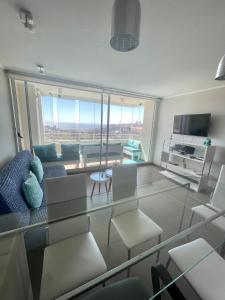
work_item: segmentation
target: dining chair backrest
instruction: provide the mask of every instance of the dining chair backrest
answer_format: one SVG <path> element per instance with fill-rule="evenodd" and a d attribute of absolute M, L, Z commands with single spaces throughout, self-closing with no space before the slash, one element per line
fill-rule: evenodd
<path fill-rule="evenodd" d="M 212 197 L 211 204 L 215 207 L 223 210 L 224 208 L 225 210 L 225 165 L 222 165 L 220 173 L 215 189 Z"/>
<path fill-rule="evenodd" d="M 112 217 L 114 217 L 131 211 L 134 210 L 138 209 L 139 205 L 139 201 L 137 200 L 131 200 L 127 202 L 126 203 L 120 204 L 117 205 L 112 207 Z"/>
<path fill-rule="evenodd" d="M 87 206 L 87 201 L 86 197 L 87 193 L 86 182 L 86 174 L 79 174 L 75 175 L 71 175 L 63 177 L 53 178 L 46 180 L 45 186 L 46 190 L 46 195 L 48 207 L 48 217 L 49 221 L 70 217 L 77 213 L 85 211 Z M 86 214 L 85 216 L 71 218 L 66 220 L 56 222 L 49 225 L 48 232 L 48 243 L 51 244 L 56 242 L 81 233 L 87 232 L 89 227 L 89 218 Z"/>
<path fill-rule="evenodd" d="M 47 203 L 48 205 L 61 202 L 79 198 L 86 197 L 87 193 L 86 182 L 86 174 L 78 174 L 74 175 L 71 175 L 63 177 L 51 178 L 46 180 L 45 185 L 46 183 L 46 195 Z"/>
<path fill-rule="evenodd" d="M 115 201 L 135 195 L 136 188 L 137 184 L 137 166 L 136 164 L 133 164 L 129 165 L 124 165 L 114 166 L 112 170 L 112 183 L 113 201 Z"/>
<path fill-rule="evenodd" d="M 53 244 L 60 241 L 80 234 L 85 233 L 89 231 L 90 223 L 90 218 L 87 214 L 82 216 L 76 217 L 71 218 L 61 221 L 50 224 L 48 230 L 48 244 Z"/>
<path fill-rule="evenodd" d="M 116 216 L 138 208 L 139 202 L 138 204 L 138 200 L 130 201 L 129 200 L 135 199 L 136 197 L 137 175 L 137 165 L 120 165 L 122 166 L 117 166 L 113 167 L 113 170 L 112 175 L 113 173 L 112 181 L 113 201 L 124 200 L 128 200 L 128 202 L 114 206 L 112 209 L 112 216 Z"/>

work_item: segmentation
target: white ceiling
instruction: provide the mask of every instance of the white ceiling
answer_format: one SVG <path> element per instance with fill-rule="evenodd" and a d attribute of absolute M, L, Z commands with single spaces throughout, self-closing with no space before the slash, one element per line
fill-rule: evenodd
<path fill-rule="evenodd" d="M 140 46 L 134 51 L 127 53 L 120 53 L 110 48 L 109 44 L 111 25 L 111 15 L 113 0 L 0 0 L 0 64 L 7 68 L 36 72 L 35 65 L 39 63 L 45 66 L 47 74 L 80 81 L 86 81 L 117 88 L 145 93 L 162 97 L 223 85 L 224 83 L 215 81 L 214 77 L 219 59 L 225 52 L 225 0 L 141 0 L 142 13 Z M 18 16 L 18 5 L 31 10 L 36 23 L 36 33 L 32 34 L 23 27 Z"/>

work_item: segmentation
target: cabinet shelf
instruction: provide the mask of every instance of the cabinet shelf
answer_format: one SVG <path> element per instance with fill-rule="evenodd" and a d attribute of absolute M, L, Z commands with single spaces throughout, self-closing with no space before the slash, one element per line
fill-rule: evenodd
<path fill-rule="evenodd" d="M 174 140 L 170 140 L 168 148 L 164 150 L 165 146 L 165 141 L 164 141 L 162 153 L 161 158 L 161 167 L 164 162 L 164 168 L 169 172 L 162 172 L 163 175 L 170 178 L 172 176 L 174 180 L 180 183 L 186 180 L 190 183 L 191 188 L 192 188 L 196 191 L 204 190 L 208 184 L 207 182 L 213 160 L 215 154 L 216 146 L 208 146 L 200 144 L 196 144 L 187 142 L 182 142 Z M 174 149 L 175 144 L 187 146 L 192 146 L 194 149 L 193 158 L 192 155 L 186 154 L 182 154 Z M 183 159 L 183 165 L 181 165 L 181 161 L 179 159 Z"/>
<path fill-rule="evenodd" d="M 172 155 L 183 158 L 183 159 L 187 159 L 192 161 L 200 163 L 204 163 L 204 159 L 201 159 L 193 158 L 187 155 L 183 155 L 177 152 L 172 151 L 168 153 L 171 155 Z"/>

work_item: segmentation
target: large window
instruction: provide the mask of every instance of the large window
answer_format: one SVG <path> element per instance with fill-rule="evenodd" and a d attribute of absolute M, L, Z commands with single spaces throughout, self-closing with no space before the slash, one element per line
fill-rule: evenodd
<path fill-rule="evenodd" d="M 65 164 L 67 168 L 79 168 L 118 163 L 140 163 L 150 161 L 151 135 L 155 105 L 154 101 L 116 95 L 105 93 L 87 91 L 69 88 L 60 88 L 56 86 L 31 83 L 27 84 L 28 105 L 23 81 L 16 81 L 17 99 L 18 109 L 21 116 L 26 116 L 26 118 L 20 118 L 20 130 L 24 136 L 21 148 L 33 148 L 35 151 L 37 145 L 42 146 L 53 144 L 56 150 L 57 155 L 56 162 Z M 68 145 L 67 149 L 71 148 L 74 152 L 74 159 L 63 154 L 64 145 Z M 48 163 L 55 164 L 54 158 L 52 159 Z"/>

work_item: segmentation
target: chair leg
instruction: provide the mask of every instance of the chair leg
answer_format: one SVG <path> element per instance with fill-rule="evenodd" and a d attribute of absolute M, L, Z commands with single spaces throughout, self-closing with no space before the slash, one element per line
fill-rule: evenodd
<path fill-rule="evenodd" d="M 160 253 L 160 249 L 157 253 L 156 263 L 160 262 L 159 261 Z M 158 244 L 162 243 L 161 242 L 161 235 L 159 235 L 158 238 Z"/>
<path fill-rule="evenodd" d="M 109 191 L 110 193 L 112 182 L 112 178 L 110 178 L 109 185 L 108 193 Z"/>
<path fill-rule="evenodd" d="M 171 259 L 170 256 L 166 264 L 165 268 L 168 269 L 171 262 Z"/>
<path fill-rule="evenodd" d="M 131 256 L 131 249 L 128 249 L 128 260 L 130 260 Z M 130 275 L 130 268 L 128 268 L 127 271 L 127 277 L 131 276 Z"/>
<path fill-rule="evenodd" d="M 224 258 L 225 254 L 225 240 L 224 242 L 221 249 L 220 253 L 223 258 Z"/>
<path fill-rule="evenodd" d="M 193 220 L 194 215 L 194 211 L 192 211 L 191 217 L 189 222 L 189 226 L 187 227 L 191 227 Z"/>
<path fill-rule="evenodd" d="M 91 199 L 92 199 L 95 187 L 96 183 L 97 182 L 94 182 L 91 194 Z"/>
<path fill-rule="evenodd" d="M 111 218 L 108 225 L 108 240 L 107 245 L 109 248 L 110 241 L 111 227 Z"/>
<path fill-rule="evenodd" d="M 192 224 L 194 216 L 194 211 L 192 211 L 191 217 L 189 223 L 188 228 L 190 228 Z M 191 234 L 187 235 L 187 240 L 190 240 L 190 235 Z"/>
<path fill-rule="evenodd" d="M 108 192 L 107 183 L 105 181 L 105 188 L 107 194 Z"/>

